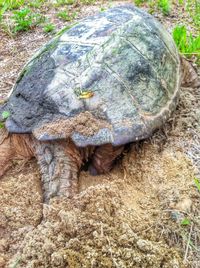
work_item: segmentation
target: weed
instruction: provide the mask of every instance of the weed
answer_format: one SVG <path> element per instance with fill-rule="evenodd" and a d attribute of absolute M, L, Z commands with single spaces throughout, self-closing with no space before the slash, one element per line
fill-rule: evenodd
<path fill-rule="evenodd" d="M 195 24 L 200 27 L 200 2 L 195 1 L 195 6 L 194 13 L 192 17 Z"/>
<path fill-rule="evenodd" d="M 37 0 L 33 1 L 31 1 L 27 4 L 31 7 L 36 8 L 40 8 L 44 2 L 44 0 Z"/>
<path fill-rule="evenodd" d="M 160 10 L 161 10 L 163 14 L 167 16 L 168 14 L 169 16 L 170 12 L 171 9 L 169 0 L 158 0 L 158 6 Z"/>
<path fill-rule="evenodd" d="M 190 15 L 190 16 L 192 19 L 195 25 L 200 27 L 200 4 L 199 0 L 187 0 L 186 9 Z"/>
<path fill-rule="evenodd" d="M 190 219 L 186 218 L 184 218 L 181 222 L 182 227 L 183 226 L 187 226 L 191 224 L 191 223 Z"/>
<path fill-rule="evenodd" d="M 0 123 L 0 129 L 3 128 L 4 128 L 6 119 L 10 116 L 10 112 L 8 111 L 3 111 L 1 115 L 2 121 Z"/>
<path fill-rule="evenodd" d="M 103 12 L 107 9 L 105 7 L 101 6 L 100 8 L 100 12 Z"/>
<path fill-rule="evenodd" d="M 6 6 L 5 4 L 0 10 L 0 23 L 3 19 L 3 15 L 8 8 L 7 4 Z"/>
<path fill-rule="evenodd" d="M 95 2 L 95 0 L 80 0 L 81 3 L 84 4 L 88 5 L 96 3 Z"/>
<path fill-rule="evenodd" d="M 198 178 L 194 178 L 194 182 L 199 192 L 200 192 L 200 182 Z"/>
<path fill-rule="evenodd" d="M 2 114 L 2 119 L 5 120 L 10 116 L 10 112 L 8 111 L 3 111 Z"/>
<path fill-rule="evenodd" d="M 8 6 L 7 7 L 8 10 L 16 9 L 20 7 L 24 4 L 25 1 L 23 0 L 0 0 L 0 7 Z"/>
<path fill-rule="evenodd" d="M 148 0 L 135 0 L 134 2 L 136 6 L 140 6 L 144 3 L 149 1 Z"/>
<path fill-rule="evenodd" d="M 56 0 L 55 6 L 69 5 L 73 5 L 75 2 L 75 0 Z"/>
<path fill-rule="evenodd" d="M 68 11 L 62 11 L 58 13 L 57 16 L 59 18 L 65 21 L 70 21 L 74 19 L 77 15 L 76 12 L 74 12 L 71 14 L 70 15 Z"/>
<path fill-rule="evenodd" d="M 43 28 L 43 30 L 46 34 L 47 33 L 51 32 L 55 30 L 55 25 L 51 23 L 46 24 Z"/>
<path fill-rule="evenodd" d="M 180 52 L 189 58 L 193 55 L 195 55 L 196 56 L 198 61 L 200 61 L 200 35 L 196 37 L 193 37 L 191 33 L 189 34 L 187 34 L 187 30 L 185 26 L 176 26 L 173 31 L 173 38 Z"/>
<path fill-rule="evenodd" d="M 13 32 L 16 33 L 20 31 L 26 31 L 42 22 L 44 19 L 40 14 L 34 13 L 28 8 L 23 8 L 23 9 L 16 11 L 13 12 L 14 16 L 13 14 L 12 19 L 14 22 Z"/>

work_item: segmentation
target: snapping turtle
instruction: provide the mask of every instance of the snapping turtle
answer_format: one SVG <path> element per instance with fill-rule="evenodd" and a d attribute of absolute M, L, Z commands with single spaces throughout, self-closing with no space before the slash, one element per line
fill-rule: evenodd
<path fill-rule="evenodd" d="M 59 34 L 39 51 L 28 63 L 20 75 L 6 103 L 0 108 L 1 120 L 5 119 L 5 113 L 10 116 L 5 121 L 5 128 L 1 129 L 0 142 L 0 177 L 6 171 L 11 160 L 16 157 L 22 157 L 27 158 L 36 157 L 40 166 L 44 191 L 44 198 L 47 202 L 50 197 L 62 195 L 71 196 L 77 191 L 78 172 L 84 161 L 90 161 L 89 169 L 93 175 L 109 171 L 115 158 L 122 153 L 125 144 L 147 138 L 169 118 L 177 103 L 181 80 L 186 84 L 185 77 L 191 85 L 197 82 L 197 76 L 185 61 L 184 63 L 184 77 L 181 74 L 181 65 L 179 55 L 172 39 L 165 29 L 150 15 L 131 5 L 124 5 L 85 19 L 71 28 Z"/>

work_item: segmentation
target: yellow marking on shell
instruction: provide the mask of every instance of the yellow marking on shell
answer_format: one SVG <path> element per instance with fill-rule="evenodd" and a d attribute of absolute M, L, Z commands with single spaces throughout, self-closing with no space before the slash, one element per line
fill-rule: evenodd
<path fill-rule="evenodd" d="M 90 91 L 83 91 L 85 92 L 81 92 L 79 96 L 79 99 L 86 99 L 90 98 L 94 96 L 94 93 Z"/>
<path fill-rule="evenodd" d="M 147 116 L 152 116 L 153 114 L 149 112 L 144 111 L 143 110 L 141 114 L 143 114 L 141 115 L 145 117 L 145 116 L 149 117 Z"/>
<path fill-rule="evenodd" d="M 0 104 L 2 104 L 6 103 L 7 100 L 5 99 L 0 99 Z"/>

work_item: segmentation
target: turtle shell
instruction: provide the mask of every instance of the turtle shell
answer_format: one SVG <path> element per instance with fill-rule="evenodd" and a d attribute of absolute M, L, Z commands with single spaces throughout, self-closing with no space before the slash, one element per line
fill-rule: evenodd
<path fill-rule="evenodd" d="M 41 49 L 28 63 L 20 75 L 9 99 L 3 110 L 10 111 L 10 115 L 5 124 L 10 133 L 32 133 L 39 140 L 51 140 L 71 137 L 77 146 L 98 145 L 109 143 L 117 145 L 143 139 L 149 136 L 169 118 L 176 105 L 178 96 L 180 75 L 180 67 L 179 56 L 175 44 L 166 30 L 150 15 L 131 5 L 123 5 L 84 19 L 69 29 L 63 31 Z"/>

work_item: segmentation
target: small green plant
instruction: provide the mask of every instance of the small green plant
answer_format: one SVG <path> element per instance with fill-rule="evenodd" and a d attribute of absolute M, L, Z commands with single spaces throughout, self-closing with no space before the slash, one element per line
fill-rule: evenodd
<path fill-rule="evenodd" d="M 0 8 L 0 23 L 3 19 L 3 15 L 8 8 L 8 5 L 5 4 L 4 6 Z"/>
<path fill-rule="evenodd" d="M 197 63 L 200 63 L 200 35 L 196 37 L 193 37 L 191 33 L 189 35 L 185 26 L 184 25 L 182 26 L 176 26 L 173 31 L 173 38 L 180 52 L 189 58 L 193 55 L 196 56 L 197 60 Z"/>
<path fill-rule="evenodd" d="M 3 111 L 2 114 L 2 119 L 5 120 L 10 116 L 10 112 L 8 111 Z"/>
<path fill-rule="evenodd" d="M 33 0 L 35 1 L 30 1 L 28 4 L 29 7 L 38 8 L 40 8 L 44 2 L 44 0 Z"/>
<path fill-rule="evenodd" d="M 1 118 L 2 121 L 0 123 L 0 129 L 3 128 L 4 128 L 5 124 L 6 123 L 4 123 L 6 119 L 10 116 L 10 112 L 8 111 L 3 111 L 1 115 L 2 119 Z"/>
<path fill-rule="evenodd" d="M 13 14 L 12 19 L 14 22 L 13 32 L 16 33 L 20 31 L 26 31 L 32 28 L 42 22 L 44 18 L 39 14 L 35 13 L 34 13 L 28 8 L 23 8 L 23 9 L 16 11 L 13 12 L 14 16 Z"/>
<path fill-rule="evenodd" d="M 169 16 L 170 12 L 171 9 L 169 0 L 158 0 L 158 6 L 160 10 L 161 10 L 163 14 L 167 16 L 168 14 Z"/>
<path fill-rule="evenodd" d="M 15 33 L 21 31 L 26 31 L 28 30 L 35 25 L 37 20 L 36 19 L 36 14 L 32 13 L 30 9 L 28 8 L 24 8 L 20 10 L 18 10 L 13 12 L 12 20 L 13 20 L 15 25 L 13 29 L 14 34 Z"/>
<path fill-rule="evenodd" d="M 69 21 L 73 20 L 76 16 L 76 13 L 74 12 L 71 14 L 70 15 L 68 11 L 62 11 L 58 13 L 57 16 L 59 18 L 65 21 Z"/>
<path fill-rule="evenodd" d="M 55 30 L 55 25 L 51 23 L 47 23 L 49 24 L 44 25 L 43 30 L 46 34 L 47 33 L 51 32 Z"/>
<path fill-rule="evenodd" d="M 187 0 L 186 5 L 186 9 L 194 23 L 197 27 L 200 27 L 200 4 L 199 0 Z"/>
<path fill-rule="evenodd" d="M 184 218 L 181 222 L 182 227 L 183 226 L 187 226 L 191 224 L 191 223 L 190 219 L 186 218 Z"/>
<path fill-rule="evenodd" d="M 141 6 L 143 3 L 148 2 L 148 0 L 134 0 L 135 5 L 137 6 Z"/>
<path fill-rule="evenodd" d="M 80 0 L 81 3 L 84 4 L 88 5 L 96 3 L 95 2 L 95 0 Z"/>
<path fill-rule="evenodd" d="M 75 0 L 56 0 L 55 6 L 69 5 L 73 5 L 75 2 Z"/>
<path fill-rule="evenodd" d="M 200 182 L 198 178 L 194 178 L 194 182 L 199 192 L 200 192 Z"/>
<path fill-rule="evenodd" d="M 8 6 L 7 7 L 8 10 L 16 9 L 20 7 L 24 4 L 25 1 L 23 0 L 0 0 L 0 7 Z"/>
<path fill-rule="evenodd" d="M 101 6 L 100 8 L 100 12 L 103 12 L 107 9 L 105 7 Z"/>

